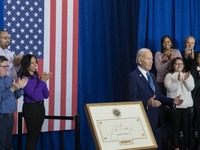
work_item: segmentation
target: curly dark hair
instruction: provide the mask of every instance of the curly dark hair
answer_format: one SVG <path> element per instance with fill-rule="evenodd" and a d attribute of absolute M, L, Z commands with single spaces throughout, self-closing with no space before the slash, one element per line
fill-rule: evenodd
<path fill-rule="evenodd" d="M 165 38 L 169 38 L 172 44 L 171 48 L 174 48 L 174 46 L 172 38 L 168 35 L 164 35 L 163 37 L 162 35 L 161 42 L 161 53 L 164 53 L 164 50 L 163 43 L 165 39 Z"/>
<path fill-rule="evenodd" d="M 31 63 L 31 59 L 33 56 L 36 60 L 36 63 L 38 63 L 38 61 L 36 57 L 37 56 L 35 56 L 31 54 L 27 54 L 26 56 L 25 54 L 21 60 L 20 67 L 18 73 L 17 72 L 18 77 L 27 76 L 28 77 L 32 77 L 32 76 L 29 72 L 28 68 L 30 67 Z M 34 75 L 38 76 L 38 72 L 36 71 L 35 70 Z"/>

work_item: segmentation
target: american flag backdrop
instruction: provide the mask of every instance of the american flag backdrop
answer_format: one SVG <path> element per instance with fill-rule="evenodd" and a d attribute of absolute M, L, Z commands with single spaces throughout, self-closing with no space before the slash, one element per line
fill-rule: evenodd
<path fill-rule="evenodd" d="M 9 48 L 14 54 L 26 54 L 30 53 L 36 55 L 38 58 L 39 63 L 38 68 L 39 74 L 44 71 L 53 73 L 53 77 L 47 82 L 50 92 L 50 98 L 45 100 L 46 115 L 65 116 L 71 116 L 77 114 L 77 90 L 78 68 L 78 0 L 4 0 L 4 26 L 11 36 L 11 44 Z M 51 131 L 71 129 L 73 128 L 73 121 L 45 120 L 41 131 Z M 22 98 L 17 101 L 18 105 L 18 112 L 22 112 L 22 105 L 23 103 Z M 14 134 L 17 133 L 17 112 L 15 115 L 15 121 Z M 25 125 L 23 121 L 23 131 L 26 132 Z"/>

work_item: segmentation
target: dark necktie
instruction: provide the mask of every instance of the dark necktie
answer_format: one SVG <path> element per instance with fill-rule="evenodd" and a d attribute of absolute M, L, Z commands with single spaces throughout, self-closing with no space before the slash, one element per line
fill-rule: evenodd
<path fill-rule="evenodd" d="M 145 73 L 147 74 L 148 80 L 150 84 L 152 90 L 155 92 L 155 88 L 153 80 L 149 72 Z"/>

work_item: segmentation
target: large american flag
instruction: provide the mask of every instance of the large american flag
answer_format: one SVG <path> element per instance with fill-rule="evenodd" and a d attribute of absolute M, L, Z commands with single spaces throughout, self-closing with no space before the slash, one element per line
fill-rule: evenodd
<path fill-rule="evenodd" d="M 11 33 L 11 44 L 9 48 L 14 54 L 26 54 L 30 53 L 38 56 L 39 64 L 38 70 L 40 74 L 44 71 L 53 73 L 53 77 L 47 83 L 50 91 L 50 95 L 49 99 L 45 100 L 46 115 L 67 116 L 71 116 L 77 114 L 77 93 L 78 59 L 78 0 L 4 0 L 4 28 Z M 73 121 L 45 120 L 41 131 L 50 131 L 72 129 L 73 125 Z M 18 112 L 22 112 L 22 106 L 23 102 L 20 98 L 18 101 Z M 14 133 L 17 133 L 17 112 L 15 115 L 15 122 Z M 23 121 L 23 127 L 25 133 L 25 125 Z"/>

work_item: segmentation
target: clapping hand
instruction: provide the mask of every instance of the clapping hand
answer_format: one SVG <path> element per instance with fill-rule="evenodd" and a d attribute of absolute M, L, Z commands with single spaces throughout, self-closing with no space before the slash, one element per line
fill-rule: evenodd
<path fill-rule="evenodd" d="M 190 71 L 185 73 L 183 78 L 181 80 L 181 73 L 179 71 L 178 78 L 179 81 L 187 80 L 188 79 L 190 75 Z"/>
<path fill-rule="evenodd" d="M 14 56 L 13 65 L 15 66 L 19 66 L 22 58 L 23 56 L 24 55 L 20 54 L 16 56 Z"/>
<path fill-rule="evenodd" d="M 184 80 L 187 80 L 188 79 L 190 75 L 190 71 L 188 72 L 186 72 L 184 76 Z"/>
<path fill-rule="evenodd" d="M 178 76 L 178 80 L 181 81 L 181 73 L 179 72 Z"/>
<path fill-rule="evenodd" d="M 50 73 L 43 72 L 42 77 L 41 75 L 41 80 L 45 82 L 50 78 L 52 77 L 52 72 L 48 72 Z"/>
<path fill-rule="evenodd" d="M 161 102 L 157 100 L 155 100 L 156 95 L 155 97 L 155 95 L 148 100 L 148 104 L 146 104 L 150 107 L 159 107 L 161 104 Z"/>
<path fill-rule="evenodd" d="M 23 89 L 26 85 L 28 81 L 28 78 L 27 77 L 23 77 L 22 79 L 19 78 L 16 83 L 16 85 L 18 86 L 19 90 L 20 88 Z"/>
<path fill-rule="evenodd" d="M 23 89 L 26 85 L 28 81 L 28 78 L 21 78 L 23 79 L 18 78 L 20 79 L 15 79 L 13 82 L 13 84 L 11 88 L 12 93 L 13 92 L 19 89 Z"/>

